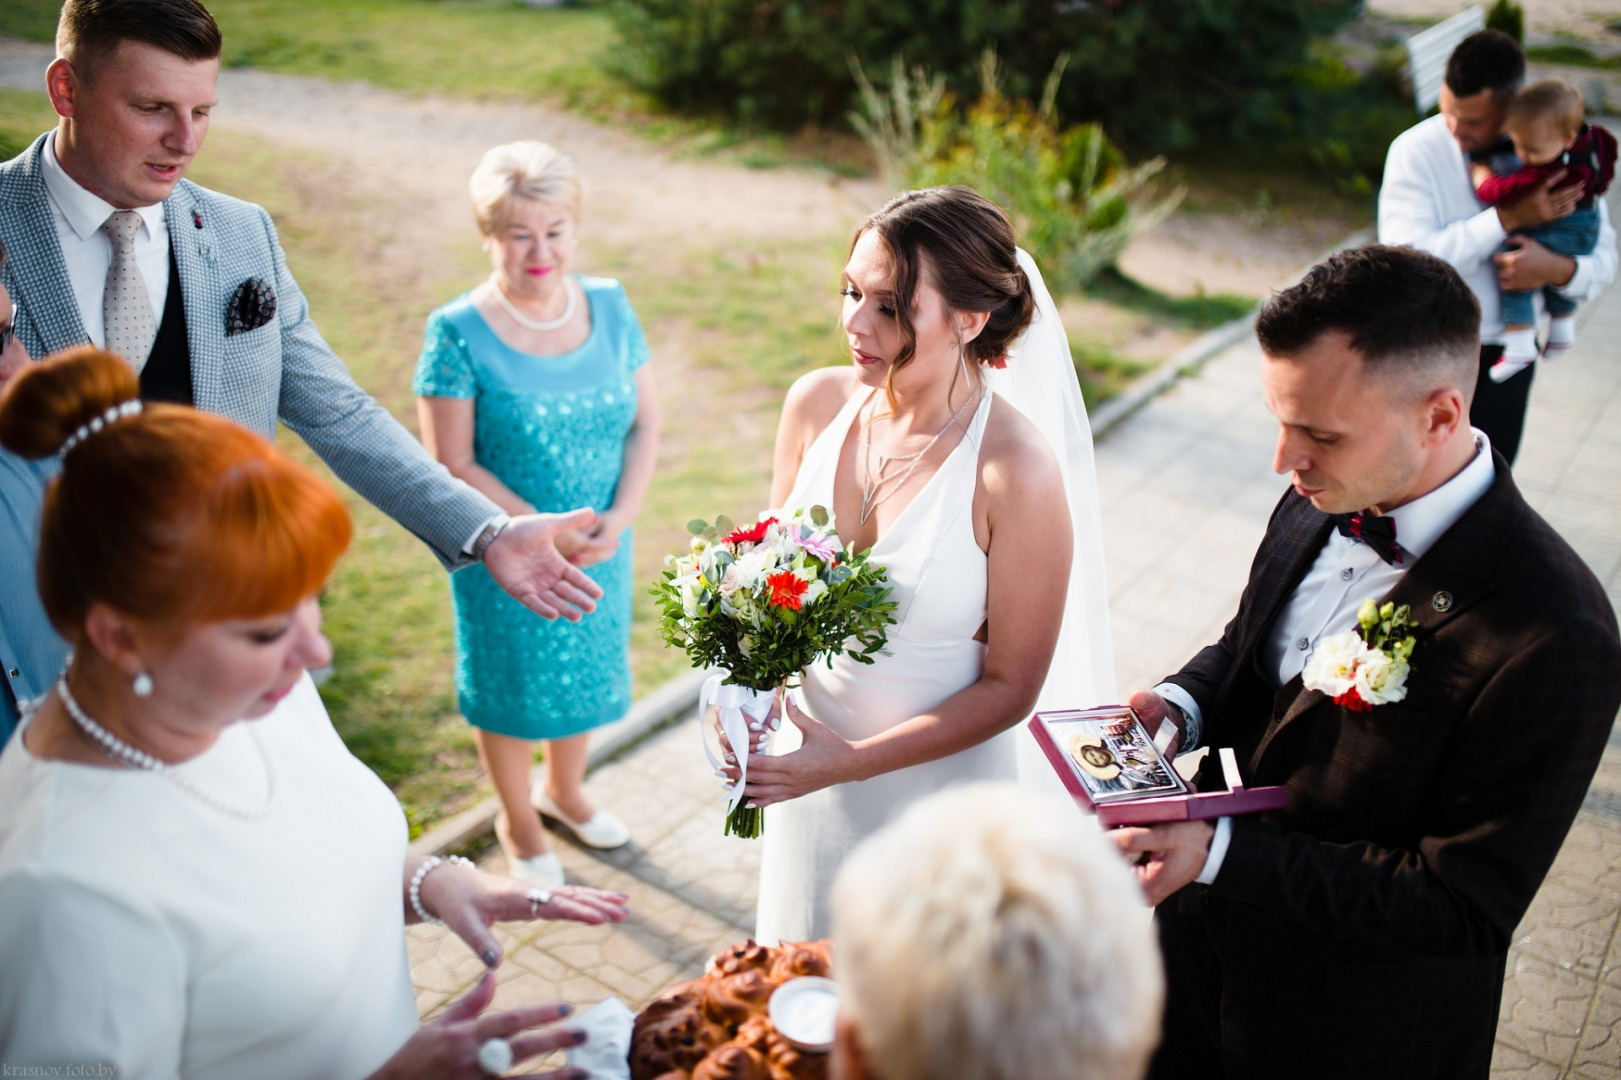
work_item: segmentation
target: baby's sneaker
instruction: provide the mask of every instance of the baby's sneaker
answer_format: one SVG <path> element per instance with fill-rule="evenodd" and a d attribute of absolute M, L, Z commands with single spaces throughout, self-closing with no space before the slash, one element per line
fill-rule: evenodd
<path fill-rule="evenodd" d="M 1551 360 L 1561 358 L 1572 349 L 1575 343 L 1575 322 L 1574 315 L 1550 318 L 1548 337 L 1542 351 L 1542 358 Z"/>
<path fill-rule="evenodd" d="M 1488 369 L 1488 376 L 1495 383 L 1501 384 L 1531 365 L 1537 360 L 1538 352 L 1534 329 L 1510 329 L 1505 336 L 1504 354 Z"/>

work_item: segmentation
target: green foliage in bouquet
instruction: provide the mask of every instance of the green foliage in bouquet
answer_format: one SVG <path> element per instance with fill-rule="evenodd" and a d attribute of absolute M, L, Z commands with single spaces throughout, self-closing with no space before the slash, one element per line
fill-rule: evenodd
<path fill-rule="evenodd" d="M 952 184 L 968 185 L 1007 210 L 1026 249 L 1039 254 L 1049 285 L 1061 292 L 1081 289 L 1101 271 L 1115 263 L 1134 235 L 1152 227 L 1173 211 L 1185 193 L 1181 186 L 1161 195 L 1151 191 L 1151 182 L 1166 165 L 1162 156 L 1131 166 L 1096 123 L 1062 127 L 1054 106 L 1068 57 L 1062 54 L 1049 75 L 1039 106 L 1004 95 L 1001 62 L 987 49 L 980 62 L 981 96 L 964 110 L 945 88 L 945 78 L 894 62 L 888 94 L 878 92 L 853 57 L 850 62 L 861 93 L 863 110 L 850 116 L 851 123 L 871 145 L 890 183 L 905 189 Z"/>
<path fill-rule="evenodd" d="M 739 561 L 722 541 L 739 530 L 731 520 L 723 516 L 712 523 L 698 519 L 689 523 L 702 568 L 695 587 L 683 586 L 676 568 L 667 569 L 650 588 L 658 608 L 661 634 L 669 645 L 685 650 L 695 667 L 723 667 L 730 672 L 729 681 L 760 691 L 775 690 L 817 660 L 847 654 L 858 663 L 870 664 L 887 642 L 887 627 L 895 622 L 886 569 L 869 562 L 868 554 L 841 551 L 832 566 L 802 553 L 799 565 L 810 563 L 827 590 L 818 599 L 799 608 L 765 601 L 727 614 L 719 585 L 727 569 Z M 815 506 L 809 519 L 819 527 L 828 525 L 827 510 Z"/>

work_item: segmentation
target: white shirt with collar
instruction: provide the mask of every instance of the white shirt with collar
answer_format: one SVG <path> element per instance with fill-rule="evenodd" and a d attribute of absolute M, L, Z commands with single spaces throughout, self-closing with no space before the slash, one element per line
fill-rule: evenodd
<path fill-rule="evenodd" d="M 55 136 L 45 141 L 42 157 L 42 173 L 57 234 L 83 328 L 96 346 L 105 346 L 104 303 L 106 280 L 113 256 L 112 241 L 102 227 L 110 216 L 119 209 L 81 186 L 64 170 L 54 153 Z M 141 217 L 142 225 L 135 233 L 135 255 L 157 320 L 161 324 L 169 282 L 169 239 L 163 203 L 133 208 Z"/>
<path fill-rule="evenodd" d="M 1496 210 L 1479 201 L 1469 177 L 1469 158 L 1447 129 L 1444 115 L 1428 118 L 1398 136 L 1390 145 L 1378 205 L 1378 238 L 1381 243 L 1410 246 L 1433 254 L 1451 264 L 1467 282 L 1481 305 L 1481 340 L 1488 345 L 1504 342 L 1496 268 L 1491 260 L 1507 237 Z M 1575 256 L 1576 270 L 1570 281 L 1558 291 L 1574 301 L 1592 300 L 1616 279 L 1617 267 L 1616 234 L 1603 199 L 1598 200 L 1601 229 L 1592 254 Z"/>
<path fill-rule="evenodd" d="M 1386 513 L 1395 524 L 1395 543 L 1403 561 L 1387 565 L 1363 540 L 1344 536 L 1335 528 L 1307 573 L 1279 611 L 1259 658 L 1282 687 L 1299 674 L 1322 638 L 1354 629 L 1362 601 L 1384 597 L 1457 521 L 1485 494 L 1496 478 L 1489 438 L 1478 429 L 1472 429 L 1477 453 L 1455 476 L 1425 495 Z M 1176 684 L 1162 683 L 1154 689 L 1165 699 L 1181 708 L 1189 720 L 1183 749 L 1195 749 L 1202 733 L 1202 712 L 1193 697 Z M 1207 858 L 1197 882 L 1213 884 L 1230 843 L 1231 821 L 1225 817 L 1218 819 Z"/>

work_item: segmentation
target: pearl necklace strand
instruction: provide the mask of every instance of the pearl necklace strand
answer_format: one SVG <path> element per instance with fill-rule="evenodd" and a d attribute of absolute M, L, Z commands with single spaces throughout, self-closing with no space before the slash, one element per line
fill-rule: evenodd
<path fill-rule="evenodd" d="M 921 450 L 913 454 L 901 456 L 878 455 L 879 465 L 875 475 L 871 467 L 872 441 L 866 430 L 862 428 L 863 452 L 863 493 L 859 522 L 864 525 L 880 505 L 904 488 L 926 454 L 947 431 L 956 424 L 968 405 L 977 400 L 978 395 L 966 400 Z M 887 481 L 883 474 L 892 463 L 910 462 L 909 468 L 894 480 L 894 485 L 879 498 L 879 491 Z"/>
<path fill-rule="evenodd" d="M 575 311 L 576 303 L 575 293 L 566 277 L 563 284 L 566 301 L 562 314 L 553 320 L 545 321 L 535 321 L 526 317 L 511 303 L 498 283 L 492 282 L 498 303 L 511 318 L 521 326 L 532 331 L 544 332 L 557 329 L 565 325 L 572 317 Z"/>
<path fill-rule="evenodd" d="M 275 792 L 275 777 L 270 758 L 256 731 L 249 729 L 249 734 L 265 765 L 267 784 L 266 804 L 258 810 L 247 810 L 221 800 L 200 788 L 178 772 L 174 767 L 119 739 L 89 717 L 81 708 L 69 689 L 65 671 L 57 682 L 57 690 L 65 708 L 76 725 L 102 748 L 106 754 L 130 767 L 163 776 L 195 798 L 231 816 L 246 820 L 259 820 L 267 815 L 273 803 Z"/>

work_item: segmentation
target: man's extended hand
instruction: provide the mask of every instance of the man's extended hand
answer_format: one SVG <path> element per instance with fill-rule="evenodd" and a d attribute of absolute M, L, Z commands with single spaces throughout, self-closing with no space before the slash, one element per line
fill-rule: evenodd
<path fill-rule="evenodd" d="M 1568 216 L 1580 200 L 1582 192 L 1581 184 L 1572 184 L 1563 188 L 1555 188 L 1566 178 L 1566 171 L 1561 169 L 1516 202 L 1498 207 L 1497 211 L 1500 223 L 1506 232 L 1532 228 Z"/>
<path fill-rule="evenodd" d="M 1498 271 L 1499 287 L 1505 290 L 1526 291 L 1549 286 L 1559 287 L 1568 283 L 1575 273 L 1576 263 L 1573 258 L 1552 251 L 1531 237 L 1514 235 L 1505 242 L 1516 250 L 1496 254 L 1493 259 Z"/>
<path fill-rule="evenodd" d="M 1114 830 L 1107 834 L 1116 844 L 1119 851 L 1132 863 L 1140 884 L 1150 905 L 1156 905 L 1197 878 L 1208 856 L 1215 829 L 1210 821 L 1186 821 L 1145 827 L 1127 827 Z"/>
<path fill-rule="evenodd" d="M 1136 690 L 1130 696 L 1127 703 L 1143 723 L 1151 737 L 1157 736 L 1160 725 L 1168 719 L 1176 732 L 1166 750 L 1165 755 L 1168 760 L 1175 758 L 1185 734 L 1183 727 L 1184 720 L 1179 709 L 1168 702 L 1158 693 L 1150 690 Z"/>
<path fill-rule="evenodd" d="M 547 619 L 562 617 L 572 622 L 595 609 L 595 599 L 602 596 L 602 589 L 577 566 L 570 563 L 556 547 L 557 534 L 589 527 L 595 520 L 595 511 L 586 508 L 563 514 L 536 514 L 514 517 L 486 550 L 484 563 L 495 582 L 526 607 Z"/>

